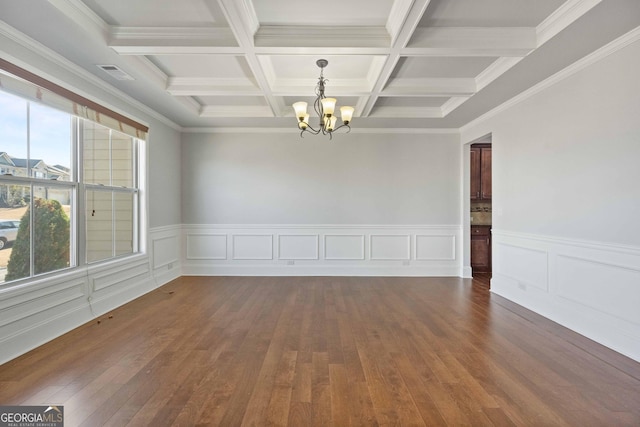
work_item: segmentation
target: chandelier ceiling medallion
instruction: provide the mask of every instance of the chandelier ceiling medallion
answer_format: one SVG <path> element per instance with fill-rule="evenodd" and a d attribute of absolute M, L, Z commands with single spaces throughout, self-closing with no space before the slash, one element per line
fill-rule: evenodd
<path fill-rule="evenodd" d="M 309 125 L 309 115 L 307 112 L 307 102 L 297 102 L 292 105 L 298 120 L 298 128 L 301 129 L 300 137 L 306 132 L 316 135 L 318 134 L 329 135 L 331 140 L 333 132 L 346 127 L 348 132 L 352 129 L 349 125 L 355 108 L 348 106 L 344 106 L 340 108 L 341 117 L 343 124 L 336 127 L 337 118 L 334 113 L 337 100 L 334 98 L 329 98 L 325 96 L 325 85 L 327 81 L 323 76 L 323 69 L 328 65 L 328 61 L 324 59 L 320 59 L 315 62 L 320 69 L 320 76 L 315 90 L 316 96 L 313 107 L 319 118 L 319 124 L 317 130 Z"/>

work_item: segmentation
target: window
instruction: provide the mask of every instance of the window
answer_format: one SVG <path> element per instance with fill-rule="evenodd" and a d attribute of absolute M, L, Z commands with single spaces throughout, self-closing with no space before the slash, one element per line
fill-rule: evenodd
<path fill-rule="evenodd" d="M 140 141 L 136 138 L 81 117 L 27 99 L 17 95 L 0 90 L 0 228 L 0 284 L 77 266 L 133 254 L 139 252 L 138 235 L 139 189 L 138 168 Z"/>
<path fill-rule="evenodd" d="M 137 245 L 136 234 L 137 188 L 135 177 L 136 149 L 136 139 L 114 131 L 92 122 L 82 121 L 81 136 L 83 151 L 83 166 L 85 195 L 86 239 L 86 258 L 88 263 L 134 252 Z"/>

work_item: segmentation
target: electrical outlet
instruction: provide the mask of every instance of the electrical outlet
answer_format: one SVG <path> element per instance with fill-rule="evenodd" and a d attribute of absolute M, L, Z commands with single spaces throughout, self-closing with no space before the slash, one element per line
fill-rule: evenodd
<path fill-rule="evenodd" d="M 173 263 L 169 263 L 168 266 L 168 268 L 169 270 L 173 268 Z"/>
<path fill-rule="evenodd" d="M 408 260 L 403 260 L 402 265 L 404 266 L 408 266 L 410 265 L 410 261 Z"/>
<path fill-rule="evenodd" d="M 527 289 L 527 287 L 525 283 L 523 283 L 519 282 L 518 284 L 518 288 L 521 290 L 526 291 Z"/>
<path fill-rule="evenodd" d="M 288 260 L 287 263 L 287 265 L 294 265 L 295 263 L 295 261 L 293 260 Z"/>

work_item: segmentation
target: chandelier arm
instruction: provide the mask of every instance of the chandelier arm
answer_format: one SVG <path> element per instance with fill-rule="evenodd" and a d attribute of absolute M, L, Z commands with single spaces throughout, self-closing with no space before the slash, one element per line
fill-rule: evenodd
<path fill-rule="evenodd" d="M 307 132 L 316 135 L 320 133 L 320 130 L 316 130 L 316 129 L 309 125 L 307 125 L 307 128 L 303 129 L 302 132 Z"/>
<path fill-rule="evenodd" d="M 346 133 L 350 133 L 351 129 L 350 125 L 346 124 L 343 124 L 335 128 L 332 132 L 334 132 L 342 128 L 346 127 L 348 129 Z"/>

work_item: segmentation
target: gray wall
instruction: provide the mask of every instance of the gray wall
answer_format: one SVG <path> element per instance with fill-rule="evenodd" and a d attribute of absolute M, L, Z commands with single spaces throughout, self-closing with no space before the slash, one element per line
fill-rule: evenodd
<path fill-rule="evenodd" d="M 468 142 L 487 133 L 492 133 L 493 161 L 494 229 L 640 246 L 640 168 L 638 164 L 640 155 L 640 42 L 635 42 L 518 104 L 463 132 L 463 141 Z"/>
<path fill-rule="evenodd" d="M 147 145 L 148 151 L 148 164 L 149 170 L 148 174 L 149 214 L 149 224 L 151 228 L 155 227 L 181 224 L 181 207 L 180 144 L 180 133 L 163 123 L 155 121 L 150 127 L 149 141 Z"/>
<path fill-rule="evenodd" d="M 182 139 L 183 224 L 460 224 L 461 150 L 458 134 L 399 135 L 354 133 L 334 137 L 333 143 L 320 136 L 307 136 L 302 140 L 296 132 L 284 134 L 214 134 L 184 133 Z"/>

